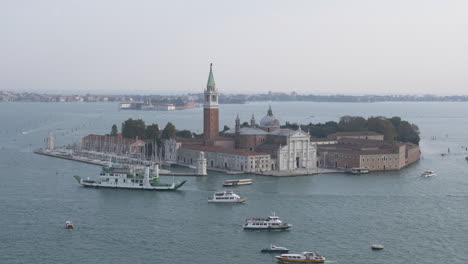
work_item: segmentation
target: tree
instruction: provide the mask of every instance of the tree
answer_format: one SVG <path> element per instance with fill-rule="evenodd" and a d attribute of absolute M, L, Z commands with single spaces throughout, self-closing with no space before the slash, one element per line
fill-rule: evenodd
<path fill-rule="evenodd" d="M 410 142 L 415 144 L 419 144 L 420 138 L 419 134 L 419 130 L 417 126 L 406 121 L 401 121 L 397 129 L 399 137 L 397 138 L 401 141 L 406 142 Z"/>
<path fill-rule="evenodd" d="M 384 139 L 387 140 L 395 140 L 398 138 L 398 134 L 393 124 L 390 120 L 383 117 L 372 117 L 368 118 L 368 127 L 369 131 L 373 131 L 384 135 Z"/>
<path fill-rule="evenodd" d="M 191 132 L 188 130 L 180 130 L 182 131 L 177 131 L 176 134 L 177 137 L 186 138 L 191 138 L 193 137 Z"/>
<path fill-rule="evenodd" d="M 240 126 L 241 128 L 246 127 L 250 127 L 250 126 L 248 122 L 243 122 Z"/>
<path fill-rule="evenodd" d="M 118 129 L 116 124 L 113 124 L 111 130 L 110 136 L 117 136 L 118 132 Z"/>
<path fill-rule="evenodd" d="M 170 139 L 175 137 L 176 135 L 176 129 L 174 125 L 170 122 L 168 122 L 163 130 L 162 135 L 162 139 Z"/>
<path fill-rule="evenodd" d="M 230 130 L 230 128 L 226 125 L 224 125 L 224 127 L 222 131 L 223 132 Z"/>
<path fill-rule="evenodd" d="M 153 141 L 157 140 L 156 141 L 160 140 L 160 132 L 159 127 L 157 124 L 153 124 L 146 127 L 146 136 L 145 138 Z"/>
<path fill-rule="evenodd" d="M 142 119 L 134 120 L 130 118 L 123 123 L 122 124 L 122 128 L 121 130 L 124 137 L 133 139 L 137 137 L 141 139 L 145 138 L 146 136 L 146 125 L 144 121 Z"/>
<path fill-rule="evenodd" d="M 340 118 L 339 125 L 339 129 L 342 131 L 365 131 L 367 128 L 367 121 L 365 118 L 358 116 L 344 116 Z"/>

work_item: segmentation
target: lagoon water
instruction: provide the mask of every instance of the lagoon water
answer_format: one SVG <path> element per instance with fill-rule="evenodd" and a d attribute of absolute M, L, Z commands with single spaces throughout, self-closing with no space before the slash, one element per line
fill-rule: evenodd
<path fill-rule="evenodd" d="M 79 186 L 72 175 L 96 177 L 101 169 L 96 166 L 32 154 L 32 150 L 43 145 L 48 132 L 53 130 L 58 146 L 80 141 L 81 137 L 89 133 L 108 133 L 113 123 L 119 124 L 128 118 L 143 118 L 147 124 L 155 122 L 162 127 L 170 120 L 178 128 L 202 132 L 202 108 L 168 112 L 119 111 L 115 103 L 0 103 L 0 263 L 33 263 L 37 264 L 66 263 L 143 263 L 277 263 L 273 255 L 259 253 L 260 249 L 272 243 L 290 248 L 293 252 L 316 251 L 328 258 L 328 263 L 468 263 L 468 163 L 465 159 L 468 142 L 468 103 L 350 103 L 272 102 L 273 111 L 282 123 L 286 121 L 303 123 L 335 120 L 344 115 L 381 116 L 399 116 L 418 125 L 421 131 L 422 160 L 405 170 L 356 176 L 336 174 L 281 178 L 247 175 L 255 181 L 253 185 L 235 188 L 236 193 L 249 198 L 245 205 L 225 205 L 207 204 L 207 197 L 220 188 L 223 181 L 233 177 L 213 172 L 206 177 L 180 177 L 188 181 L 179 192 L 146 192 L 126 190 L 88 189 Z M 269 102 L 240 105 L 221 105 L 220 123 L 233 127 L 235 117 L 238 112 L 242 120 L 247 122 L 254 113 L 258 121 L 266 114 Z M 295 225 L 289 232 L 251 232 L 241 229 L 245 218 L 266 216 L 275 211 L 283 220 Z M 418 175 L 426 169 L 437 170 L 438 177 L 423 178 Z M 73 220 L 77 230 L 67 232 L 63 227 L 66 220 Z M 377 243 L 385 245 L 384 251 L 371 251 L 370 246 Z M 172 181 L 172 177 L 162 177 L 162 181 Z"/>

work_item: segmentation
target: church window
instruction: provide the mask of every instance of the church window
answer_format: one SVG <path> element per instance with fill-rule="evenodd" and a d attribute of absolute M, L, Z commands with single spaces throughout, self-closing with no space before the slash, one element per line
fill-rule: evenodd
<path fill-rule="evenodd" d="M 216 100 L 216 96 L 214 95 L 212 95 L 212 101 L 215 102 Z"/>
<path fill-rule="evenodd" d="M 209 95 L 206 95 L 205 101 L 209 101 Z"/>

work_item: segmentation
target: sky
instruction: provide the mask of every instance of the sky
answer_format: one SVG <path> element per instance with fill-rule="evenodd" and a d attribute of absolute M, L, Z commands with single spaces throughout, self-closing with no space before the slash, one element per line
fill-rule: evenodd
<path fill-rule="evenodd" d="M 278 1 L 232 0 L 163 1 L 153 0 L 120 1 L 115 0 L 1 0 L 0 8 L 0 90 L 16 91 L 77 93 L 81 92 L 100 93 L 135 93 L 150 94 L 200 92 L 206 87 L 210 63 L 213 63 L 214 76 L 218 89 L 223 93 L 296 92 L 300 94 L 413 94 L 468 95 L 468 1 L 464 0 L 303 0 Z"/>

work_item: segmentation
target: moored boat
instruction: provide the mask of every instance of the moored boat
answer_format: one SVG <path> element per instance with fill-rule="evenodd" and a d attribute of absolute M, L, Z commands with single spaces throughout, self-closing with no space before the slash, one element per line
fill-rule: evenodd
<path fill-rule="evenodd" d="M 252 179 L 240 179 L 238 180 L 226 180 L 223 184 L 223 186 L 227 187 L 243 185 L 248 185 L 252 184 Z"/>
<path fill-rule="evenodd" d="M 313 252 L 304 252 L 300 254 L 281 254 L 280 256 L 276 256 L 277 259 L 284 262 L 292 262 L 313 263 L 323 263 L 326 261 L 325 257 Z"/>
<path fill-rule="evenodd" d="M 157 164 L 152 170 L 148 165 L 144 170 L 125 167 L 114 167 L 110 166 L 102 168 L 99 179 L 95 180 L 88 179 L 84 179 L 79 176 L 74 176 L 77 181 L 84 187 L 107 188 L 139 189 L 140 190 L 176 190 L 182 186 L 187 181 L 177 182 L 173 181 L 171 184 L 161 183 L 159 180 L 159 168 Z"/>
<path fill-rule="evenodd" d="M 366 167 L 354 167 L 356 168 L 351 168 L 348 172 L 352 174 L 365 174 L 369 173 L 369 169 Z"/>
<path fill-rule="evenodd" d="M 213 197 L 208 199 L 208 202 L 211 203 L 242 203 L 246 201 L 246 198 L 242 198 L 238 195 L 234 193 L 231 191 L 224 191 L 220 192 L 217 192 L 213 194 Z"/>
<path fill-rule="evenodd" d="M 274 246 L 276 245 L 271 244 L 269 248 L 265 248 L 260 251 L 263 253 L 288 253 L 289 251 L 290 250 L 284 247 Z"/>
<path fill-rule="evenodd" d="M 274 214 L 273 215 L 266 218 L 256 218 L 246 219 L 244 224 L 243 227 L 244 229 L 257 230 L 285 230 L 291 227 L 292 227 L 292 225 L 287 223 L 282 222 L 279 218 L 279 217 Z"/>

